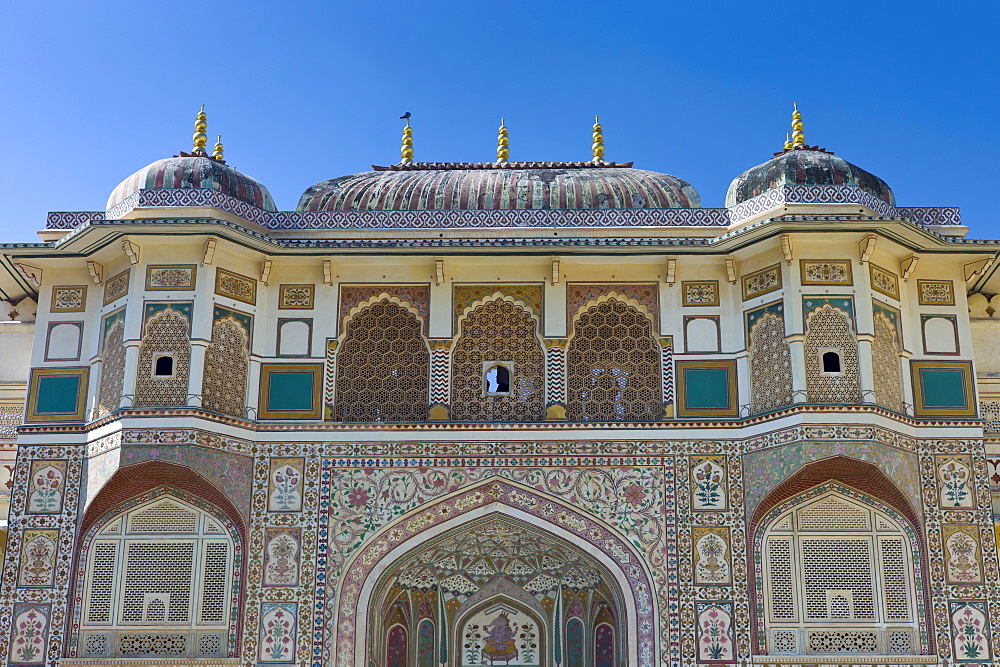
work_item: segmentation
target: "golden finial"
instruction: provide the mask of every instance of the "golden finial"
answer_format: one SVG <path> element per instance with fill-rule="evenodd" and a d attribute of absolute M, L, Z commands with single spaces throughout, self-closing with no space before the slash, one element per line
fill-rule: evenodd
<path fill-rule="evenodd" d="M 793 149 L 793 145 L 790 138 L 790 133 L 786 133 L 786 139 L 784 143 L 784 149 L 785 151 Z"/>
<path fill-rule="evenodd" d="M 603 129 L 599 121 L 599 116 L 595 114 L 595 123 L 593 126 L 593 143 L 592 147 L 593 161 L 595 163 L 604 163 L 604 153 L 605 155 L 604 144 Z"/>
<path fill-rule="evenodd" d="M 224 159 L 224 155 L 223 146 L 221 140 L 221 133 L 217 137 L 217 142 L 214 147 L 214 152 L 212 157 L 217 161 L 221 161 Z"/>
<path fill-rule="evenodd" d="M 406 118 L 406 126 L 403 131 L 401 151 L 401 163 L 413 163 L 413 148 L 412 131 L 409 118 Z"/>
<path fill-rule="evenodd" d="M 792 116 L 792 143 L 794 147 L 803 146 L 806 144 L 804 137 L 802 117 L 801 113 L 797 110 L 797 103 L 793 103 L 794 109 Z"/>
<path fill-rule="evenodd" d="M 497 163 L 507 163 L 509 159 L 509 150 L 508 131 L 505 125 L 505 120 L 503 117 L 498 132 Z"/>
<path fill-rule="evenodd" d="M 193 153 L 196 155 L 207 155 L 206 147 L 208 139 L 206 132 L 207 128 L 207 117 L 204 110 L 205 105 L 201 105 L 201 109 L 196 118 L 195 127 L 195 132 L 193 136 L 193 140 L 194 148 Z"/>

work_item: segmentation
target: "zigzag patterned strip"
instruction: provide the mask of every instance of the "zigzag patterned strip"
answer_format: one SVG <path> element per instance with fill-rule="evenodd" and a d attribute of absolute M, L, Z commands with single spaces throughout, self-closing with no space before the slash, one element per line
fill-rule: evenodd
<path fill-rule="evenodd" d="M 431 356 L 430 387 L 430 402 L 433 404 L 448 404 L 450 384 L 449 372 L 450 350 L 442 347 L 432 349 Z"/>
<path fill-rule="evenodd" d="M 565 391 L 565 349 L 562 343 L 550 344 L 546 351 L 546 400 L 547 404 L 560 403 L 565 404 L 566 400 Z"/>
<path fill-rule="evenodd" d="M 663 344 L 661 351 L 662 379 L 662 392 L 664 405 L 672 403 L 674 398 L 672 356 L 672 341 L 668 339 Z"/>
<path fill-rule="evenodd" d="M 337 339 L 327 339 L 326 364 L 324 383 L 324 403 L 332 412 L 335 396 L 335 372 Z"/>

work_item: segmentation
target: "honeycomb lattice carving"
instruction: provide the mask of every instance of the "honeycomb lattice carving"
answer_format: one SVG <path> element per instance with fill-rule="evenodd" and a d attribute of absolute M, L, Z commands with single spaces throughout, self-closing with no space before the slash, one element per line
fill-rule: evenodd
<path fill-rule="evenodd" d="M 657 419 L 662 415 L 660 347 L 654 336 L 650 319 L 634 307 L 614 298 L 587 308 L 576 321 L 567 352 L 568 418 L 575 421 L 640 421 Z"/>
<path fill-rule="evenodd" d="M 146 333 L 140 348 L 137 375 L 135 406 L 186 406 L 191 353 L 188 332 L 188 320 L 173 310 L 167 309 L 151 318 L 146 325 Z M 153 376 L 154 354 L 167 353 L 173 356 L 174 375 L 169 377 Z"/>
<path fill-rule="evenodd" d="M 453 420 L 466 421 L 538 421 L 544 417 L 544 353 L 537 335 L 537 321 L 527 310 L 506 300 L 498 299 L 479 306 L 461 322 L 461 335 L 452 354 L 452 376 L 451 415 Z M 484 395 L 483 375 L 484 363 L 493 361 L 513 362 L 513 373 L 510 379 L 510 393 L 505 395 Z"/>
<path fill-rule="evenodd" d="M 124 320 L 120 318 L 107 330 L 104 343 L 104 353 L 99 391 L 98 410 L 99 417 L 112 413 L 120 407 L 124 383 L 126 349 L 124 343 Z"/>
<path fill-rule="evenodd" d="M 807 331 L 804 342 L 808 400 L 813 403 L 859 403 L 861 399 L 858 357 L 858 345 L 851 320 L 846 313 L 827 304 L 813 311 L 807 318 Z M 827 349 L 839 351 L 841 360 L 841 373 L 823 373 L 822 352 Z"/>
<path fill-rule="evenodd" d="M 334 413 L 337 419 L 347 422 L 418 422 L 427 419 L 429 393 L 430 354 L 419 320 L 405 308 L 386 298 L 367 307 L 349 320 L 337 360 L 337 376 Z"/>
<path fill-rule="evenodd" d="M 902 385 L 896 327 L 884 313 L 877 312 L 874 316 L 875 337 L 872 346 L 872 359 L 875 396 L 878 404 L 890 410 L 903 413 Z"/>
<path fill-rule="evenodd" d="M 119 636 L 119 655 L 126 656 L 168 656 L 185 655 L 187 648 L 187 634 L 181 633 L 157 633 L 153 634 L 123 634 Z"/>
<path fill-rule="evenodd" d="M 793 401 L 791 357 L 790 349 L 785 339 L 784 319 L 773 313 L 766 313 L 756 322 L 751 330 L 750 337 L 751 390 L 754 413 L 766 412 L 790 405 Z"/>
<path fill-rule="evenodd" d="M 204 409 L 235 417 L 243 417 L 245 413 L 246 390 L 248 366 L 249 334 L 242 324 L 231 315 L 217 320 L 213 326 L 211 344 L 206 352 L 202 390 L 202 405 Z"/>

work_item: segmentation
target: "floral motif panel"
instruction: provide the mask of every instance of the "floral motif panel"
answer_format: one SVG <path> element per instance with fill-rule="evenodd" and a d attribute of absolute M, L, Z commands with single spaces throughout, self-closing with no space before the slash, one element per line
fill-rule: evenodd
<path fill-rule="evenodd" d="M 990 641 L 990 628 L 986 601 L 954 601 L 949 603 L 949 607 L 953 638 L 953 656 L 956 664 L 979 663 L 992 663 L 992 653 Z"/>
<path fill-rule="evenodd" d="M 275 458 L 270 460 L 270 470 L 268 492 L 268 510 L 274 512 L 297 512 L 302 510 L 304 474 L 303 476 L 304 458 Z"/>
<path fill-rule="evenodd" d="M 732 663 L 735 659 L 733 635 L 733 604 L 729 602 L 697 602 L 698 663 Z"/>
<path fill-rule="evenodd" d="M 297 603 L 265 603 L 261 605 L 259 643 L 259 659 L 262 664 L 289 664 L 295 662 L 295 654 L 297 627 Z"/>
<path fill-rule="evenodd" d="M 280 290 L 279 309 L 312 309 L 314 305 L 314 301 L 315 285 L 309 284 L 298 284 L 296 285 L 280 285 Z"/>
<path fill-rule="evenodd" d="M 853 284 L 850 260 L 801 260 L 800 264 L 801 276 L 802 285 L 849 285 Z"/>
<path fill-rule="evenodd" d="M 401 625 L 394 625 L 389 632 L 386 644 L 386 667 L 407 667 L 408 651 L 406 628 Z"/>
<path fill-rule="evenodd" d="M 955 304 L 954 290 L 952 281 L 924 280 L 917 280 L 919 305 L 942 305 L 949 306 Z"/>
<path fill-rule="evenodd" d="M 165 291 L 170 290 L 179 291 L 194 290 L 195 284 L 197 265 L 152 265 L 147 267 L 146 278 L 146 289 L 153 291 Z"/>
<path fill-rule="evenodd" d="M 873 290 L 895 299 L 899 299 L 899 293 L 898 278 L 895 274 L 873 264 L 869 263 L 870 269 L 871 285 Z"/>
<path fill-rule="evenodd" d="M 130 271 L 128 269 L 108 279 L 105 284 L 103 304 L 107 305 L 127 294 L 129 286 L 129 281 Z"/>
<path fill-rule="evenodd" d="M 24 531 L 18 585 L 25 587 L 49 587 L 53 585 L 54 580 L 59 530 L 55 529 L 38 529 Z"/>
<path fill-rule="evenodd" d="M 940 506 L 945 509 L 958 508 L 975 508 L 975 497 L 973 491 L 972 468 L 970 458 L 964 455 L 938 455 L 936 460 L 938 495 Z"/>
<path fill-rule="evenodd" d="M 264 555 L 265 559 L 263 586 L 268 587 L 286 587 L 297 586 L 299 582 L 299 569 L 301 554 L 301 527 L 277 527 L 265 529 L 265 544 Z"/>
<path fill-rule="evenodd" d="M 719 296 L 718 281 L 685 281 L 681 283 L 682 291 L 682 301 L 684 306 L 715 306 L 719 305 Z"/>
<path fill-rule="evenodd" d="M 748 275 L 742 277 L 743 299 L 747 300 L 782 288 L 781 273 L 781 269 L 779 265 L 774 265 Z"/>
<path fill-rule="evenodd" d="M 420 622 L 417 629 L 417 667 L 437 667 L 437 662 L 435 659 L 435 637 L 434 624 L 431 620 L 425 619 Z"/>
<path fill-rule="evenodd" d="M 64 489 L 67 467 L 67 460 L 36 460 L 31 462 L 30 485 L 28 495 L 27 512 L 31 514 L 53 514 L 62 512 Z"/>
<path fill-rule="evenodd" d="M 85 310 L 86 302 L 87 286 L 83 285 L 79 286 L 54 286 L 52 290 L 51 304 L 50 308 L 51 312 L 77 312 Z"/>
<path fill-rule="evenodd" d="M 594 651 L 595 653 L 595 667 L 616 667 L 615 642 L 615 634 L 613 629 L 610 625 L 602 624 L 597 626 L 595 633 Z"/>
<path fill-rule="evenodd" d="M 257 280 L 252 278 L 233 273 L 220 268 L 216 271 L 215 293 L 242 302 L 253 305 L 256 301 Z"/>
<path fill-rule="evenodd" d="M 945 558 L 947 583 L 954 585 L 960 585 L 979 584 L 983 583 L 981 560 L 980 535 L 979 527 L 975 525 L 953 524 L 943 524 L 941 528 L 941 537 L 943 542 Z"/>
<path fill-rule="evenodd" d="M 692 539 L 694 550 L 694 580 L 695 584 L 716 585 L 728 585 L 732 583 L 730 560 L 731 561 L 730 532 L 728 527 L 703 526 L 694 526 L 692 530 Z"/>
<path fill-rule="evenodd" d="M 690 460 L 691 498 L 691 506 L 693 510 L 710 511 L 722 511 L 727 509 L 726 470 L 726 462 L 724 456 L 693 456 Z"/>
<path fill-rule="evenodd" d="M 13 612 L 13 626 L 9 651 L 9 658 L 7 664 L 12 667 L 24 665 L 41 665 L 46 663 L 46 652 L 50 623 L 51 604 L 15 604 Z"/>

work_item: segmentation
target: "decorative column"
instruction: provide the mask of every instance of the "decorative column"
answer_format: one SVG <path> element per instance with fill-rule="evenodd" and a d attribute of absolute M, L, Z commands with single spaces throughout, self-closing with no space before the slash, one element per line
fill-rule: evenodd
<path fill-rule="evenodd" d="M 662 378 L 661 383 L 662 391 L 663 413 L 663 418 L 673 418 L 675 414 L 674 409 L 674 384 L 673 361 L 673 349 L 672 336 L 660 337 L 661 351 L 661 362 Z"/>
<path fill-rule="evenodd" d="M 544 340 L 546 346 L 545 363 L 546 421 L 566 421 L 566 347 L 568 339 L 564 338 L 548 338 Z"/>
<path fill-rule="evenodd" d="M 805 335 L 801 334 L 796 334 L 785 338 L 789 347 L 791 360 L 792 378 L 793 403 L 804 403 L 808 401 L 805 357 L 804 346 Z"/>
<path fill-rule="evenodd" d="M 137 375 L 138 359 L 141 342 L 137 340 L 130 340 L 125 342 L 125 354 L 124 377 L 122 387 L 122 394 L 119 405 L 120 408 L 125 408 L 132 407 L 134 404 Z"/>
<path fill-rule="evenodd" d="M 452 339 L 430 339 L 431 352 L 430 365 L 430 405 L 428 417 L 429 421 L 445 421 L 450 420 L 450 406 L 449 402 L 450 392 L 450 352 Z"/>
<path fill-rule="evenodd" d="M 878 398 L 875 392 L 874 377 L 874 373 L 872 361 L 872 345 L 874 341 L 874 334 L 859 334 L 857 338 L 858 340 L 858 357 L 861 394 L 861 403 L 878 403 Z"/>
<path fill-rule="evenodd" d="M 211 342 L 204 340 L 192 340 L 190 343 L 191 355 L 189 372 L 189 376 L 187 404 L 190 407 L 202 407 L 202 395 L 201 395 L 204 373 L 204 368 L 206 353 Z"/>

